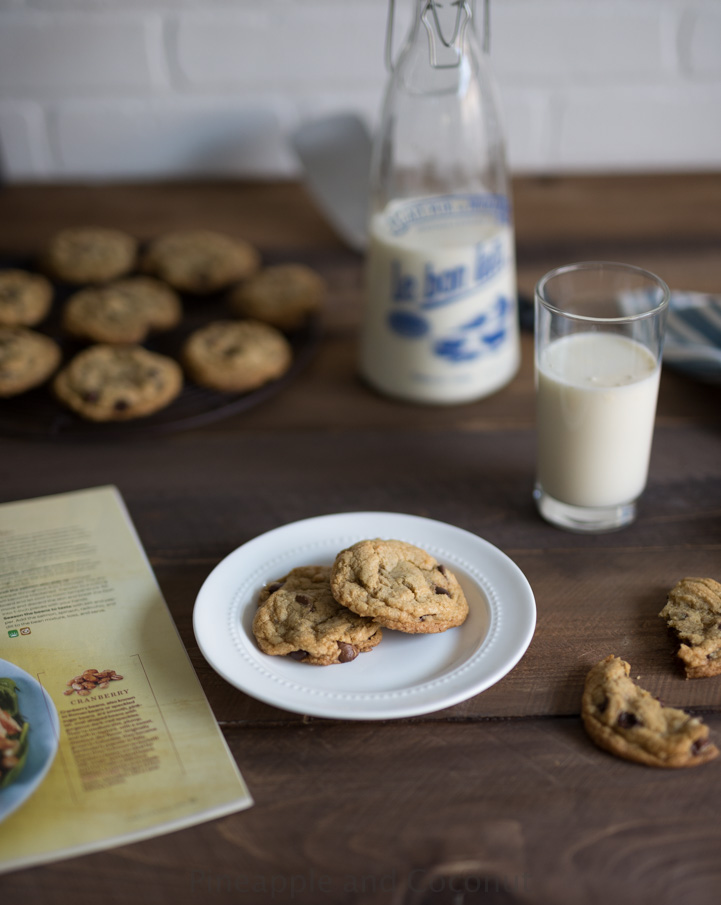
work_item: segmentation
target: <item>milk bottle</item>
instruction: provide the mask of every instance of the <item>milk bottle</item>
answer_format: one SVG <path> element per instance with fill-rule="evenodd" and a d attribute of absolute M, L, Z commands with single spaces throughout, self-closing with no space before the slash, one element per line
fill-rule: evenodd
<path fill-rule="evenodd" d="M 469 2 L 441 7 L 431 0 L 416 0 L 416 16 L 387 89 L 379 134 L 374 146 L 371 180 L 372 204 L 365 278 L 366 300 L 360 344 L 360 373 L 379 391 L 407 400 L 438 404 L 459 403 L 481 398 L 503 387 L 515 374 L 520 363 L 512 213 L 501 126 L 486 54 L 478 48 L 472 26 L 473 8 Z"/>

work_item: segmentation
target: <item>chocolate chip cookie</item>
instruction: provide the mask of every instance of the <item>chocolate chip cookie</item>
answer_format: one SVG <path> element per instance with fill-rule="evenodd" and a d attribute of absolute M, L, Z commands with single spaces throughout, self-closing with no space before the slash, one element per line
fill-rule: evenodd
<path fill-rule="evenodd" d="M 240 316 L 255 319 L 289 331 L 301 327 L 311 315 L 321 309 L 326 293 L 326 283 L 320 275 L 306 265 L 289 263 L 268 267 L 231 290 L 228 299 L 231 310 Z"/>
<path fill-rule="evenodd" d="M 24 327 L 0 327 L 0 397 L 10 397 L 24 392 L 44 382 L 59 366 L 61 359 L 61 350 L 57 343 L 49 337 Z"/>
<path fill-rule="evenodd" d="M 223 392 L 241 393 L 255 389 L 283 375 L 292 363 L 292 350 L 290 344 L 280 332 L 269 325 L 250 320 L 240 321 L 215 321 L 196 331 L 187 339 L 182 351 L 182 361 L 192 379 L 200 385 Z"/>
<path fill-rule="evenodd" d="M 43 266 L 51 276 L 66 283 L 80 284 L 105 283 L 123 276 L 132 270 L 137 259 L 137 239 L 119 230 L 92 226 L 65 229 L 56 234 L 51 240 L 43 258 Z"/>
<path fill-rule="evenodd" d="M 116 281 L 105 285 L 81 290 L 70 297 L 63 310 L 63 329 L 71 335 L 98 343 L 138 343 L 143 341 L 150 332 L 172 329 L 180 322 L 182 309 L 178 294 L 166 284 L 152 277 L 136 276 Z"/>
<path fill-rule="evenodd" d="M 586 730 L 593 741 L 600 747 L 622 758 L 651 766 L 666 767 L 683 767 L 699 765 L 708 762 L 719 754 L 718 748 L 710 741 L 708 728 L 698 719 L 681 710 L 664 706 L 647 691 L 639 687 L 629 677 L 630 665 L 612 654 L 594 666 L 587 675 L 583 694 L 581 715 Z"/>
<path fill-rule="evenodd" d="M 659 615 L 675 633 L 681 643 L 677 653 L 684 666 L 686 676 L 690 678 L 708 677 L 721 674 L 721 584 L 710 578 L 684 578 L 671 589 L 665 606 Z"/>
<path fill-rule="evenodd" d="M 441 632 L 464 623 L 468 613 L 468 605 L 459 583 L 448 567 L 438 563 L 432 555 L 417 546 L 398 540 L 369 539 L 361 541 L 339 553 L 332 567 L 331 586 L 334 597 L 342 604 L 358 614 L 372 619 L 385 627 L 409 633 L 426 633 Z"/>
<path fill-rule="evenodd" d="M 248 277 L 257 271 L 260 265 L 260 257 L 255 248 L 245 241 L 209 230 L 185 230 L 166 234 L 153 240 L 142 257 L 141 269 L 145 272 L 160 278 L 179 291 L 200 295 L 209 294 L 226 288 L 232 284 Z"/>
<path fill-rule="evenodd" d="M 48 313 L 53 299 L 53 286 L 44 276 L 20 269 L 8 269 L 0 271 L 0 326 L 32 326 L 40 322 Z"/>
<path fill-rule="evenodd" d="M 53 389 L 59 400 L 83 418 L 93 421 L 121 421 L 149 415 L 167 406 L 182 390 L 182 370 L 174 360 L 134 345 L 120 346 L 102 344 L 92 346 L 77 354 L 53 381 Z"/>
<path fill-rule="evenodd" d="M 353 661 L 359 653 L 369 651 L 379 643 L 383 632 L 377 623 L 357 615 L 344 607 L 334 599 L 330 586 L 330 567 L 307 566 L 294 569 L 286 576 L 266 586 L 260 593 L 259 606 L 253 621 L 253 632 L 260 648 L 266 654 L 283 656 L 287 655 L 302 662 L 322 666 Z"/>

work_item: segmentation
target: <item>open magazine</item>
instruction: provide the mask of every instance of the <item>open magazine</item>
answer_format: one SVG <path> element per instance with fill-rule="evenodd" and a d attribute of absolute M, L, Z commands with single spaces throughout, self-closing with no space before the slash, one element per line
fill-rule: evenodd
<path fill-rule="evenodd" d="M 115 846 L 181 828 L 249 807 L 253 801 L 220 732 L 118 491 L 113 486 L 0 505 L 0 872 Z"/>

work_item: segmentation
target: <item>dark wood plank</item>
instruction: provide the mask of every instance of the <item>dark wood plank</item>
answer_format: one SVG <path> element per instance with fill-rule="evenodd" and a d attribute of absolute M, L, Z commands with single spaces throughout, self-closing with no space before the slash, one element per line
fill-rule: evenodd
<path fill-rule="evenodd" d="M 565 905 L 613 901 L 621 905 L 716 905 L 721 881 L 721 830 L 716 819 L 718 762 L 690 770 L 666 771 L 626 763 L 593 747 L 577 718 L 433 725 L 431 733 L 425 724 L 321 725 L 243 729 L 228 733 L 229 743 L 254 793 L 256 805 L 251 810 L 165 837 L 3 877 L 5 901 L 92 904 L 101 897 L 114 902 L 140 901 L 149 905 L 219 902 L 382 905 L 408 903 L 434 874 L 465 862 L 470 890 L 479 882 L 480 894 L 465 901 Z M 504 887 L 515 895 L 492 898 L 485 891 L 493 892 Z M 721 729 L 720 716 L 707 720 L 715 733 Z M 455 901 L 437 896 L 426 903 Z"/>
<path fill-rule="evenodd" d="M 94 224 L 127 230 L 141 240 L 168 230 L 183 228 L 210 228 L 245 237 L 265 248 L 323 246 L 340 249 L 341 244 L 300 186 L 289 182 L 271 183 L 209 182 L 194 183 L 19 185 L 5 185 L 0 191 L 0 249 L 21 253 L 32 253 L 41 248 L 57 230 L 67 227 Z"/>
<path fill-rule="evenodd" d="M 191 629 L 192 606 L 202 581 L 218 561 L 236 547 L 260 533 L 298 519 L 340 511 L 372 510 L 408 512 L 455 524 L 488 540 L 513 558 L 528 577 L 537 599 L 539 621 L 535 639 L 522 663 L 497 686 L 452 710 L 463 715 L 494 716 L 577 713 L 582 678 L 590 663 L 611 652 L 624 656 L 672 704 L 721 707 L 721 679 L 685 683 L 676 670 L 670 641 L 658 616 L 669 587 L 686 574 L 716 575 L 721 557 L 721 483 L 718 430 L 703 426 L 659 427 L 648 486 L 637 523 L 622 533 L 586 537 L 556 530 L 539 519 L 531 500 L 535 443 L 531 431 L 460 431 L 451 437 L 439 431 L 398 431 L 390 442 L 386 431 L 326 432 L 320 440 L 318 431 L 188 433 L 158 441 L 121 445 L 96 444 L 84 455 L 79 444 L 6 443 L 23 467 L 4 496 L 18 498 L 112 482 L 119 485 L 154 565 L 184 639 L 202 673 L 218 717 L 225 721 L 278 717 L 270 708 L 249 702 L 206 669 L 197 652 Z"/>
<path fill-rule="evenodd" d="M 534 428 L 535 422 L 533 372 L 533 339 L 528 333 L 522 335 L 522 361 L 520 371 L 510 384 L 488 398 L 471 403 L 447 407 L 412 405 L 382 396 L 366 386 L 357 374 L 357 341 L 355 332 L 345 331 L 341 334 L 327 331 L 314 360 L 296 382 L 270 403 L 208 426 L 207 431 L 285 429 L 355 430 L 369 427 L 388 431 L 391 436 L 409 429 L 420 429 L 427 432 L 496 430 L 510 428 Z M 698 383 L 667 368 L 664 372 L 659 398 L 657 417 L 660 424 L 703 422 L 715 425 L 721 424 L 721 408 L 716 387 Z"/>
<path fill-rule="evenodd" d="M 195 226 L 224 229 L 274 247 L 341 246 L 300 185 L 288 181 L 274 182 L 211 181 L 128 184 L 5 184 L 0 191 L 0 202 L 7 215 L 0 224 L 0 246 L 28 252 L 62 226 L 102 221 L 147 237 L 168 228 Z M 721 207 L 721 181 L 718 173 L 641 174 L 561 177 L 516 177 L 513 183 L 516 230 L 520 247 L 565 244 L 573 240 L 617 241 L 707 245 L 721 237 L 718 212 Z"/>
<path fill-rule="evenodd" d="M 567 177 L 522 177 L 514 180 L 514 201 L 516 228 L 521 247 L 527 243 L 552 245 L 592 240 L 598 243 L 624 241 L 631 245 L 668 243 L 677 248 L 685 243 L 707 246 L 721 237 L 721 221 L 718 216 L 721 205 L 721 184 L 718 173 L 653 173 Z"/>

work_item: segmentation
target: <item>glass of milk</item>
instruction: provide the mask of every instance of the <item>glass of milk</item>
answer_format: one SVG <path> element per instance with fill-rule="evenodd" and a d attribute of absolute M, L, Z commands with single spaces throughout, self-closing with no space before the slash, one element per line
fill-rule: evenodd
<path fill-rule="evenodd" d="M 616 530 L 635 520 L 638 500 L 646 485 L 653 434 L 669 289 L 658 276 L 634 266 L 608 262 L 583 262 L 559 268 L 545 275 L 535 287 L 535 370 L 537 409 L 538 463 L 534 495 L 540 514 L 552 524 L 572 531 L 593 532 Z"/>

